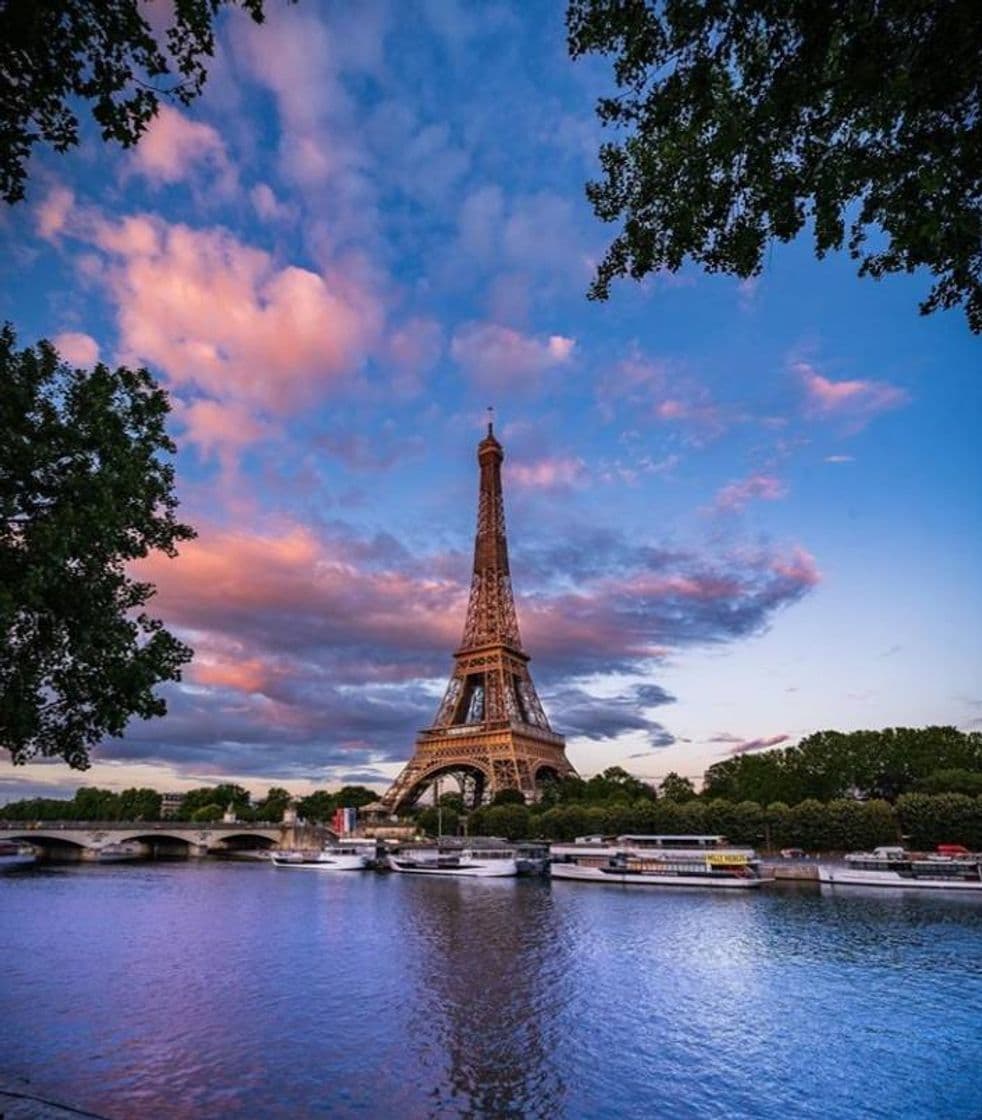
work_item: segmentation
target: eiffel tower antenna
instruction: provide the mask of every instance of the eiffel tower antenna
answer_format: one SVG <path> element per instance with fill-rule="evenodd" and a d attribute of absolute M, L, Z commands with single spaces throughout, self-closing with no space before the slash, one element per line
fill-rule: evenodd
<path fill-rule="evenodd" d="M 518 789 L 529 801 L 537 798 L 542 782 L 575 774 L 565 755 L 565 740 L 551 729 L 528 670 L 529 657 L 522 645 L 510 574 L 501 477 L 504 450 L 493 434 L 493 408 L 489 407 L 488 432 L 476 449 L 480 473 L 478 511 L 471 588 L 460 647 L 455 651 L 450 681 L 432 725 L 418 734 L 413 756 L 381 800 L 381 807 L 390 813 L 412 806 L 437 778 L 450 774 L 458 780 L 466 805 L 473 809 L 502 789 Z"/>

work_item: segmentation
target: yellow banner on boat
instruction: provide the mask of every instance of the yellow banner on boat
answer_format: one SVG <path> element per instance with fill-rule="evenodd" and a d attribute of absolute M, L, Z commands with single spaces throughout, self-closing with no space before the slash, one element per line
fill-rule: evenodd
<path fill-rule="evenodd" d="M 707 861 L 710 866 L 725 865 L 731 866 L 735 865 L 744 866 L 748 863 L 748 859 L 746 855 L 735 853 L 712 853 L 707 855 Z"/>

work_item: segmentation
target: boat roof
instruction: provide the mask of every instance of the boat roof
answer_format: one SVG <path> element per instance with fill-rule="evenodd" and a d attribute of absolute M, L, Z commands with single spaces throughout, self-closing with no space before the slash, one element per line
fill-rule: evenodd
<path fill-rule="evenodd" d="M 714 841 L 719 842 L 726 840 L 724 836 L 716 834 L 626 834 L 616 837 L 620 841 L 635 840 L 658 841 L 696 842 Z"/>

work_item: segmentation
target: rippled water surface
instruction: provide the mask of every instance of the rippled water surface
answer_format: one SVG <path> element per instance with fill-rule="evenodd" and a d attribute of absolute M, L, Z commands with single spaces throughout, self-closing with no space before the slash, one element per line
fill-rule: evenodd
<path fill-rule="evenodd" d="M 720 897 L 711 892 L 636 891 L 611 886 L 526 880 L 477 881 L 295 871 L 244 865 L 147 864 L 138 866 L 54 869 L 7 875 L 0 882 L 0 1077 L 119 1120 L 134 1118 L 462 1117 L 817 1118 L 982 1118 L 982 900 L 867 893 L 828 896 L 811 887 Z"/>

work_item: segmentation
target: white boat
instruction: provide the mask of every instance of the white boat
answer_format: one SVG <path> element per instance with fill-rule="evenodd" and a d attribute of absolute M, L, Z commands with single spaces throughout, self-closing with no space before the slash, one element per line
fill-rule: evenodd
<path fill-rule="evenodd" d="M 277 867 L 308 869 L 324 871 L 339 871 L 362 870 L 369 868 L 373 861 L 373 855 L 362 845 L 351 843 L 328 844 L 319 852 L 300 850 L 285 850 L 272 853 L 270 857 L 272 864 Z"/>
<path fill-rule="evenodd" d="M 759 861 L 753 849 L 729 846 L 722 836 L 624 835 L 609 841 L 601 837 L 582 837 L 571 845 L 552 845 L 551 877 L 558 879 L 656 887 L 700 887 L 720 889 L 754 889 L 771 880 L 762 877 Z"/>
<path fill-rule="evenodd" d="M 870 853 L 851 853 L 845 856 L 844 865 L 819 864 L 818 871 L 820 883 L 837 888 L 853 886 L 932 890 L 982 891 L 982 858 L 979 854 L 953 855 L 914 853 L 899 847 L 877 847 Z"/>
<path fill-rule="evenodd" d="M 95 860 L 100 863 L 127 862 L 140 859 L 143 855 L 143 851 L 138 843 L 130 841 L 114 842 L 105 844 L 96 850 Z"/>
<path fill-rule="evenodd" d="M 516 877 L 519 869 L 512 849 L 465 849 L 450 852 L 433 849 L 419 849 L 390 855 L 386 859 L 391 870 L 401 873 L 466 877 Z"/>
<path fill-rule="evenodd" d="M 0 841 L 0 871 L 14 870 L 33 866 L 37 860 L 37 854 L 33 846 L 28 844 L 8 841 Z"/>

